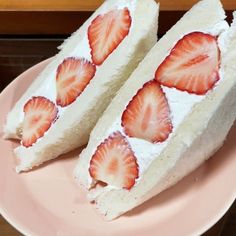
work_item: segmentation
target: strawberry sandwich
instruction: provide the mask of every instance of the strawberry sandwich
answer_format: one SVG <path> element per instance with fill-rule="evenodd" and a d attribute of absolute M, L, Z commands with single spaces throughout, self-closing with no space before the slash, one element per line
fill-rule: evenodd
<path fill-rule="evenodd" d="M 89 199 L 95 202 L 96 207 L 105 218 L 110 220 L 115 218 L 137 206 L 171 186 L 195 169 L 215 152 L 223 143 L 228 132 L 234 121 L 236 114 L 236 21 L 229 27 L 225 20 L 226 16 L 221 4 L 218 0 L 202 0 L 181 18 L 152 49 L 126 82 L 106 110 L 93 130 L 87 147 L 80 155 L 75 171 L 75 176 L 80 184 L 87 188 Z"/>
<path fill-rule="evenodd" d="M 156 42 L 159 7 L 154 0 L 107 0 L 84 24 L 80 29 L 64 42 L 58 55 L 56 55 L 23 95 L 8 114 L 6 124 L 4 128 L 5 138 L 21 139 L 21 145 L 14 150 L 16 155 L 20 162 L 16 169 L 18 172 L 28 170 L 44 162 L 85 144 L 88 140 L 90 132 L 99 117 L 105 109 L 114 95 L 145 55 Z"/>

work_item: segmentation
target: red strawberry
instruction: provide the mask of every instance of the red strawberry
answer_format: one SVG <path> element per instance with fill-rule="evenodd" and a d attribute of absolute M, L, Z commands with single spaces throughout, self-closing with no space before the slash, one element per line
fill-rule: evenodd
<path fill-rule="evenodd" d="M 128 142 L 124 136 L 119 132 L 115 132 L 102 142 L 98 147 L 90 162 L 89 172 L 92 178 L 97 181 L 101 181 L 107 184 L 120 188 L 131 189 L 135 183 L 135 181 L 138 177 L 139 168 L 137 163 L 136 158 L 130 147 Z"/>
<path fill-rule="evenodd" d="M 130 102 L 126 108 L 122 115 L 122 125 L 126 134 L 131 137 L 143 139 L 153 143 L 162 142 L 166 140 L 172 130 L 172 124 L 170 118 L 170 112 L 168 103 L 164 93 L 161 88 L 157 81 L 153 80 L 146 83 L 137 93 Z"/>
<path fill-rule="evenodd" d="M 57 94 L 57 99 L 56 101 L 58 106 L 64 107 L 69 105 L 75 101 L 77 97 L 81 94 L 86 87 L 94 76 L 96 71 L 96 67 L 88 61 L 84 59 L 78 58 L 68 57 L 70 58 L 67 58 L 58 66 L 56 78 Z"/>
<path fill-rule="evenodd" d="M 88 29 L 88 37 L 90 46 L 93 63 L 97 65 L 101 65 L 104 61 L 118 46 L 122 41 L 128 34 L 131 26 L 131 17 L 128 8 L 122 9 L 116 9 L 109 12 L 103 15 L 98 15 L 92 22 Z"/>
<path fill-rule="evenodd" d="M 30 147 L 31 146 L 36 142 L 38 138 L 42 137 L 46 131 L 50 128 L 52 124 L 55 120 L 57 118 L 58 110 L 55 104 L 46 98 L 42 97 L 38 96 L 40 97 L 32 97 L 24 106 L 24 112 L 25 114 L 23 123 L 22 138 L 22 145 L 26 147 Z"/>
<path fill-rule="evenodd" d="M 158 68 L 155 75 L 155 79 L 161 84 L 168 87 L 173 87 L 180 90 L 200 95 L 204 94 L 211 89 L 219 79 L 220 51 L 217 42 L 217 38 L 211 35 L 200 32 L 194 32 L 184 36 L 181 40 L 179 40 L 170 53 Z"/>

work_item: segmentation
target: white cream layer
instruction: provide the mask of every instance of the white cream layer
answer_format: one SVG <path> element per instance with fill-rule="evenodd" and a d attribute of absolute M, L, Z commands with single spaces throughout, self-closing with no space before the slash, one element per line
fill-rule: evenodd
<path fill-rule="evenodd" d="M 56 97 L 57 93 L 56 88 L 56 74 L 57 68 L 54 69 L 51 74 L 46 77 L 44 81 L 38 89 L 33 93 L 29 96 L 28 100 L 33 97 L 36 96 L 42 96 L 48 99 L 56 104 Z M 74 49 L 74 50 L 67 55 L 64 59 L 70 57 L 83 58 L 91 62 L 92 62 L 91 55 L 91 50 L 89 44 L 88 35 L 86 34 L 83 38 Z M 122 9 L 126 7 L 129 9 L 132 21 L 130 31 L 131 33 L 133 26 L 133 22 L 135 11 L 137 0 L 129 0 L 131 1 L 123 0 L 114 1 L 112 8 L 109 4 L 109 8 L 104 8 L 102 12 L 99 14 L 104 14 L 108 12 L 113 9 Z M 59 111 L 58 113 L 59 119 L 62 118 L 63 114 L 67 109 L 70 106 L 64 107 L 57 106 Z M 19 115 L 19 124 L 23 122 L 24 116 L 23 108 L 22 107 L 22 111 Z M 44 135 L 44 136 L 39 139 L 38 139 L 36 143 L 41 141 L 40 140 L 46 135 L 47 135 L 48 130 Z M 97 72 L 99 70 L 99 66 L 97 66 L 96 68 Z M 59 66 L 62 62 L 63 60 L 57 65 Z M 86 89 L 90 86 L 88 85 L 85 89 Z"/>
<path fill-rule="evenodd" d="M 173 124 L 173 130 L 166 141 L 159 143 L 154 144 L 150 142 L 141 139 L 135 138 L 131 138 L 126 136 L 129 143 L 137 159 L 137 162 L 139 166 L 139 179 L 135 182 L 137 184 L 145 171 L 152 162 L 162 151 L 166 146 L 173 135 L 175 131 L 187 115 L 191 113 L 191 111 L 195 105 L 202 101 L 212 91 L 210 91 L 205 95 L 200 95 L 190 94 L 186 92 L 181 91 L 174 88 L 170 88 L 162 86 L 162 88 L 167 98 L 170 107 L 172 124 Z M 215 27 L 206 31 L 201 31 L 204 33 L 208 33 L 214 36 L 218 36 L 218 43 L 221 53 L 225 53 L 227 48 L 226 39 L 226 34 L 224 34 L 224 31 L 229 28 L 228 24 L 224 21 L 219 24 L 215 25 Z M 121 125 L 121 120 L 122 112 L 121 114 L 117 114 L 117 118 L 104 135 L 106 138 L 114 132 L 119 131 L 124 135 L 123 129 Z M 224 70 L 222 65 L 219 72 L 220 76 L 220 80 L 216 84 L 215 86 L 222 82 L 224 78 L 223 74 Z M 89 179 L 88 183 L 91 183 L 93 181 L 89 175 Z M 124 111 L 129 102 L 129 100 L 124 106 Z M 109 186 L 109 188 L 117 188 L 113 186 Z M 170 52 L 168 52 L 166 56 L 168 56 Z M 95 146 L 94 151 L 95 153 L 96 148 Z M 150 78 L 151 81 L 154 78 Z M 173 46 L 174 46 L 177 42 Z"/>

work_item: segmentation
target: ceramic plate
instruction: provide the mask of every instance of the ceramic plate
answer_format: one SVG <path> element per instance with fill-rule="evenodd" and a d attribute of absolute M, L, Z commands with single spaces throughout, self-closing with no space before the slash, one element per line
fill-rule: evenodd
<path fill-rule="evenodd" d="M 122 235 L 137 236 L 145 235 L 154 236 L 158 235 L 165 236 L 182 235 L 180 236 L 199 235 L 205 231 L 221 218 L 233 202 L 236 196 L 236 173 L 236 126 L 233 127 L 223 148 L 213 157 L 196 171 L 168 190 L 148 201 L 127 214 L 112 222 L 104 222 L 87 200 L 84 191 L 75 184 L 72 174 L 76 161 L 75 156 L 80 153 L 79 149 L 30 172 L 17 175 L 14 170 L 15 162 L 12 150 L 18 144 L 2 139 L 2 128 L 8 112 L 30 83 L 46 65 L 49 61 L 44 61 L 25 72 L 9 85 L 0 95 L 0 213 L 16 228 L 25 235 L 44 235 L 71 236 L 75 235 L 86 236 L 118 236 Z"/>

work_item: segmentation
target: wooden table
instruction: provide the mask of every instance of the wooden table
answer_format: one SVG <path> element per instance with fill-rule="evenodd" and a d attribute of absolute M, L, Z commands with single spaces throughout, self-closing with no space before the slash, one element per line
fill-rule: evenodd
<path fill-rule="evenodd" d="M 50 10 L 63 11 L 93 11 L 100 5 L 105 1 L 101 0 L 69 0 L 71 1 L 65 0 L 35 0 L 31 1 L 25 0 L 0 0 L 0 8 L 4 10 L 19 10 L 30 11 L 34 10 L 38 11 L 43 10 L 52 11 Z M 185 10 L 189 9 L 192 5 L 199 1 L 197 0 L 176 0 L 172 1 L 166 0 L 155 0 L 160 3 L 162 11 Z M 235 0 L 221 0 L 224 5 L 225 9 L 229 10 L 235 8 Z"/>

